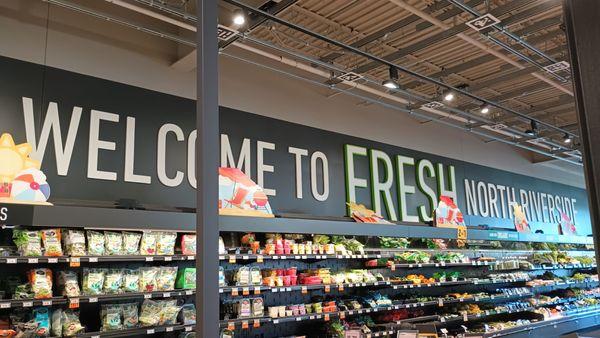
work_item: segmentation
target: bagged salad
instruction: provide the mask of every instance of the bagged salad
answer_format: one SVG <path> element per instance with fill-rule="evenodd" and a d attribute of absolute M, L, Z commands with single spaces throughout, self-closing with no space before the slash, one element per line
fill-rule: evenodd
<path fill-rule="evenodd" d="M 79 313 L 69 309 L 62 311 L 61 317 L 62 331 L 63 336 L 67 337 L 75 335 L 84 331 L 84 329 L 80 322 L 79 317 Z"/>
<path fill-rule="evenodd" d="M 157 291 L 170 291 L 175 289 L 175 283 L 177 275 L 178 267 L 176 266 L 172 267 L 164 266 L 159 268 L 157 275 L 156 280 Z"/>
<path fill-rule="evenodd" d="M 138 303 L 127 303 L 125 304 L 120 304 L 123 318 L 122 322 L 125 329 L 137 327 L 139 323 L 138 308 Z"/>
<path fill-rule="evenodd" d="M 134 255 L 139 254 L 140 240 L 142 236 L 140 233 L 130 232 L 124 232 L 122 233 L 123 241 L 123 247 L 122 251 L 124 255 Z"/>
<path fill-rule="evenodd" d="M 86 268 L 83 272 L 82 287 L 84 295 L 98 295 L 102 294 L 105 281 L 106 271 L 103 269 L 92 269 Z"/>
<path fill-rule="evenodd" d="M 123 235 L 119 232 L 115 232 L 107 231 L 104 232 L 105 240 L 105 253 L 108 255 L 121 255 L 123 247 Z"/>
<path fill-rule="evenodd" d="M 34 298 L 39 299 L 52 298 L 52 273 L 50 269 L 42 268 L 30 270 L 28 276 L 29 283 L 31 286 L 32 291 L 34 295 Z"/>
<path fill-rule="evenodd" d="M 60 289 L 63 296 L 72 297 L 77 297 L 81 295 L 79 286 L 77 273 L 74 271 L 60 271 L 58 275 L 57 281 Z"/>
<path fill-rule="evenodd" d="M 181 244 L 180 242 L 182 253 L 182 254 L 187 255 L 195 255 L 196 253 L 196 235 L 190 234 L 183 234 L 181 238 Z"/>
<path fill-rule="evenodd" d="M 140 290 L 140 275 L 138 270 L 125 269 L 123 272 L 124 277 L 123 284 L 123 291 L 126 292 L 139 292 Z"/>
<path fill-rule="evenodd" d="M 176 233 L 170 232 L 161 232 L 157 233 L 156 242 L 156 255 L 174 255 L 174 251 L 177 235 Z"/>
<path fill-rule="evenodd" d="M 141 292 L 152 292 L 157 290 L 157 276 L 159 269 L 155 267 L 143 267 L 139 269 L 140 275 L 140 284 L 139 282 Z"/>
<path fill-rule="evenodd" d="M 100 256 L 105 255 L 105 237 L 102 232 L 94 231 L 87 231 L 86 236 L 87 234 L 88 248 L 88 254 L 92 256 Z"/>
<path fill-rule="evenodd" d="M 13 240 L 16 245 L 21 256 L 42 256 L 42 252 L 41 237 L 40 232 L 36 231 L 32 231 L 15 229 L 13 232 Z"/>
<path fill-rule="evenodd" d="M 106 271 L 103 288 L 103 292 L 106 294 L 113 294 L 120 293 L 122 289 L 124 276 L 122 270 L 118 269 L 110 269 Z"/>
<path fill-rule="evenodd" d="M 102 304 L 101 311 L 101 331 L 109 331 L 120 330 L 123 328 L 122 317 L 122 309 L 120 305 L 116 304 Z"/>
<path fill-rule="evenodd" d="M 156 251 L 157 241 L 156 233 L 150 232 L 144 232 L 141 238 L 140 247 L 140 254 L 143 255 L 156 255 Z"/>
<path fill-rule="evenodd" d="M 66 253 L 71 256 L 83 256 L 87 255 L 86 246 L 85 236 L 83 231 L 75 230 L 65 230 L 64 233 L 63 240 L 65 245 Z"/>
<path fill-rule="evenodd" d="M 61 243 L 61 229 L 47 229 L 41 231 L 41 235 L 44 247 L 44 251 L 45 256 L 62 256 L 63 254 Z"/>

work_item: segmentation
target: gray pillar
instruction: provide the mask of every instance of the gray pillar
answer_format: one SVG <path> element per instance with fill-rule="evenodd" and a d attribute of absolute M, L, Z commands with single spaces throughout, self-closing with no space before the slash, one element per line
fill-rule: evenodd
<path fill-rule="evenodd" d="M 196 332 L 198 338 L 217 338 L 219 334 L 218 251 L 218 157 L 219 135 L 218 98 L 218 55 L 217 32 L 217 0 L 197 0 L 197 95 L 196 118 L 197 134 L 196 153 L 197 205 L 197 254 L 196 258 L 197 278 L 196 300 L 197 314 Z"/>
<path fill-rule="evenodd" d="M 599 257 L 600 229 L 600 20 L 600 0 L 564 0 L 565 19 L 575 94 L 577 113 L 580 125 L 581 145 L 585 175 L 586 179 L 591 219 L 597 258 Z"/>

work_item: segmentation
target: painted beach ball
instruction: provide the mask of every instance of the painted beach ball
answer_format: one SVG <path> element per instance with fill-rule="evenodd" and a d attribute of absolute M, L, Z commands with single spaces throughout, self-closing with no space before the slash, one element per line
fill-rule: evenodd
<path fill-rule="evenodd" d="M 47 201 L 50 195 L 50 187 L 46 180 L 45 174 L 41 170 L 30 168 L 32 169 L 27 169 L 20 172 L 16 175 L 14 181 L 12 182 L 11 197 L 20 201 L 43 202 Z"/>

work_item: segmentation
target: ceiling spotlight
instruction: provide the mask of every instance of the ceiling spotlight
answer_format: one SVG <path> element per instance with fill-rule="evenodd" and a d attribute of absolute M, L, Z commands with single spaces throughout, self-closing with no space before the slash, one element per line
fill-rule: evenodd
<path fill-rule="evenodd" d="M 572 143 L 572 136 L 566 133 L 565 133 L 563 137 L 563 141 L 565 144 L 569 144 Z"/>
<path fill-rule="evenodd" d="M 246 20 L 244 12 L 240 9 L 236 9 L 233 14 L 233 23 L 238 26 L 240 26 L 244 24 Z"/>
<path fill-rule="evenodd" d="M 444 101 L 448 101 L 449 102 L 455 99 L 455 95 L 454 92 L 450 91 L 443 93 L 443 97 Z"/>
<path fill-rule="evenodd" d="M 490 109 L 489 106 L 484 104 L 480 107 L 480 111 L 482 114 L 486 114 L 489 113 Z"/>
<path fill-rule="evenodd" d="M 390 67 L 389 70 L 389 79 L 386 80 L 382 82 L 383 86 L 389 89 L 397 89 L 400 87 L 397 81 L 398 79 L 398 70 L 394 67 Z"/>
<path fill-rule="evenodd" d="M 528 135 L 531 136 L 535 136 L 537 132 L 537 122 L 533 120 L 531 120 L 530 125 L 530 129 L 528 129 L 524 132 Z"/>

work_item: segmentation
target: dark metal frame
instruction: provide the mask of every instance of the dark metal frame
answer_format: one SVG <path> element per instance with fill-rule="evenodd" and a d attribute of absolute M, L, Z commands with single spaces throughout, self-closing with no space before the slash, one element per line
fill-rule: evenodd
<path fill-rule="evenodd" d="M 196 259 L 197 279 L 196 307 L 197 311 L 196 332 L 199 337 L 214 338 L 219 337 L 219 310 L 218 275 L 218 238 L 219 234 L 218 225 L 218 156 L 219 146 L 218 87 L 218 52 L 217 29 L 217 0 L 197 0 L 197 7 L 197 93 L 196 119 L 197 133 L 196 148 L 197 210 L 197 261 Z"/>
<path fill-rule="evenodd" d="M 574 84 L 577 113 L 579 122 L 583 156 L 584 169 L 587 185 L 590 215 L 595 243 L 600 243 L 600 177 L 600 96 L 598 96 L 600 66 L 597 62 L 600 58 L 600 26 L 597 21 L 600 10 L 600 3 L 596 0 L 564 0 L 565 23 Z M 600 248 L 596 245 L 596 258 L 600 258 Z"/>

